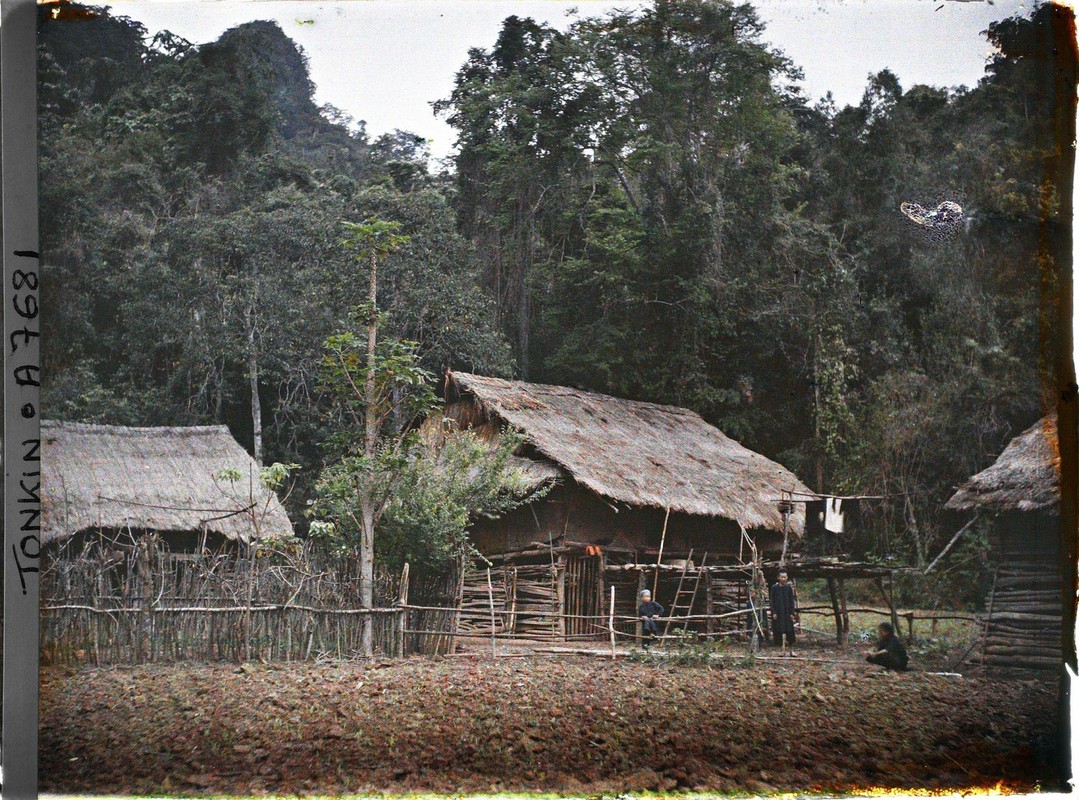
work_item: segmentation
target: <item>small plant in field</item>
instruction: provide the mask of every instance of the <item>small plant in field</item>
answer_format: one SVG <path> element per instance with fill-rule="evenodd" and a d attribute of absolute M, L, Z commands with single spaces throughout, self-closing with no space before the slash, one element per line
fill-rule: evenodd
<path fill-rule="evenodd" d="M 631 651 L 627 659 L 633 662 L 649 664 L 659 664 L 688 667 L 706 665 L 725 666 L 732 663 L 738 667 L 751 666 L 755 663 L 754 653 L 745 654 L 742 647 L 700 638 L 696 633 L 673 640 L 676 644 L 674 648 L 656 649 L 643 649 Z M 723 659 L 740 654 L 744 657 L 732 662 Z"/>
<path fill-rule="evenodd" d="M 754 667 L 756 663 L 756 652 L 750 650 L 735 664 L 739 667 L 749 669 Z"/>
<path fill-rule="evenodd" d="M 924 637 L 916 636 L 908 648 L 911 654 L 931 658 L 944 658 L 950 656 L 956 651 L 968 646 L 970 641 L 944 635 L 937 637 Z"/>
<path fill-rule="evenodd" d="M 628 653 L 627 660 L 633 663 L 638 663 L 655 665 L 667 663 L 667 659 L 656 651 L 648 649 L 633 649 Z"/>

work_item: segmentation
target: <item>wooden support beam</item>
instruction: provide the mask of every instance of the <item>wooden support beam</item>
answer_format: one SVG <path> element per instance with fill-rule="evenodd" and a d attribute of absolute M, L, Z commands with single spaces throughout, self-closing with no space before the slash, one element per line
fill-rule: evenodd
<path fill-rule="evenodd" d="M 640 648 L 642 637 L 642 624 L 637 614 L 641 593 L 645 590 L 646 586 L 645 572 L 643 570 L 638 572 L 638 583 L 637 594 L 633 601 L 633 608 L 636 619 L 635 634 L 636 646 Z"/>
<path fill-rule="evenodd" d="M 705 579 L 706 613 L 708 617 L 706 624 L 706 632 L 709 636 L 715 632 L 713 616 L 714 612 L 714 602 L 711 578 L 706 576 Z"/>
<path fill-rule="evenodd" d="M 407 623 L 408 611 L 406 607 L 408 603 L 409 581 L 409 563 L 405 562 L 402 569 L 399 591 L 398 604 L 402 610 L 397 622 L 398 623 L 397 638 L 395 645 L 395 649 L 397 657 L 403 657 L 405 653 L 405 631 L 408 626 Z"/>
<path fill-rule="evenodd" d="M 602 602 L 605 597 L 607 588 L 605 571 L 607 564 L 607 558 L 605 553 L 596 557 L 595 572 L 596 576 L 597 608 L 602 608 Z M 610 587 L 613 595 L 614 587 L 613 583 Z M 596 634 L 601 637 L 601 632 Z"/>
<path fill-rule="evenodd" d="M 850 618 L 847 603 L 847 596 L 845 588 L 845 580 L 842 578 L 837 578 L 837 589 L 843 626 L 843 642 L 846 643 L 850 630 Z"/>
<path fill-rule="evenodd" d="M 556 619 L 557 628 L 556 633 L 561 638 L 565 638 L 566 634 L 566 590 L 565 584 L 566 572 L 566 559 L 560 555 L 556 568 L 557 572 L 556 579 L 556 597 L 555 602 L 557 607 L 558 615 Z"/>
<path fill-rule="evenodd" d="M 894 573 L 889 575 L 889 607 L 891 614 L 891 619 L 894 631 L 898 636 L 899 627 L 899 623 L 897 611 L 894 598 Z"/>
<path fill-rule="evenodd" d="M 841 615 L 836 586 L 836 579 L 833 577 L 828 577 L 827 582 L 836 628 L 836 635 L 837 643 L 842 646 L 844 642 L 843 624 Z"/>
<path fill-rule="evenodd" d="M 662 555 L 666 537 L 670 511 L 670 505 L 666 510 L 662 531 L 659 551 L 657 557 L 657 566 L 662 563 Z M 652 591 L 652 599 L 657 600 L 658 583 L 659 575 L 659 571 L 657 568 Z"/>

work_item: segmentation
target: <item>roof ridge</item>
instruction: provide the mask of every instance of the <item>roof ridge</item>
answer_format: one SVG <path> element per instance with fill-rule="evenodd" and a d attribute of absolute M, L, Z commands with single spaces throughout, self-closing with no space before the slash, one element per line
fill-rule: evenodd
<path fill-rule="evenodd" d="M 482 382 L 497 382 L 511 388 L 518 388 L 541 391 L 548 394 L 565 397 L 582 395 L 600 398 L 626 404 L 663 410 L 665 412 L 691 416 L 703 419 L 699 413 L 683 406 L 621 397 L 596 391 L 561 385 L 539 383 L 514 379 L 506 379 L 464 372 L 449 370 L 448 374 L 454 378 L 463 378 L 467 384 L 470 379 Z"/>
<path fill-rule="evenodd" d="M 127 426 L 42 419 L 40 423 L 42 429 L 58 430 L 131 436 L 144 435 L 190 435 L 231 434 L 227 425 L 179 426 Z"/>

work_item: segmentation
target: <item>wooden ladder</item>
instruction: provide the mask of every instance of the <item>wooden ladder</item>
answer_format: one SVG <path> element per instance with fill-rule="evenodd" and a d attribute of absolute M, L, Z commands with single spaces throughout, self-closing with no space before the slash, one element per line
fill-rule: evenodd
<path fill-rule="evenodd" d="M 707 551 L 703 554 L 700 566 L 692 583 L 691 590 L 686 584 L 686 578 L 693 554 L 692 548 L 687 557 L 681 574 L 672 605 L 667 615 L 668 619 L 663 630 L 663 637 L 666 638 L 672 622 L 678 611 L 684 611 L 685 618 L 691 616 L 693 607 L 703 573 L 703 568 L 707 558 Z"/>

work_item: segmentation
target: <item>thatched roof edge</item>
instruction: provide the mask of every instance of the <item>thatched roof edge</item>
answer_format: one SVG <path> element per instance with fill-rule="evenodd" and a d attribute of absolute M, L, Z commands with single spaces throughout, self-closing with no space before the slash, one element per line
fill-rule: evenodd
<path fill-rule="evenodd" d="M 992 465 L 970 478 L 945 504 L 945 508 L 958 511 L 983 510 L 993 513 L 1016 511 L 1056 511 L 1060 501 L 1060 457 L 1056 415 L 1050 414 L 1035 423 L 1011 440 Z"/>

